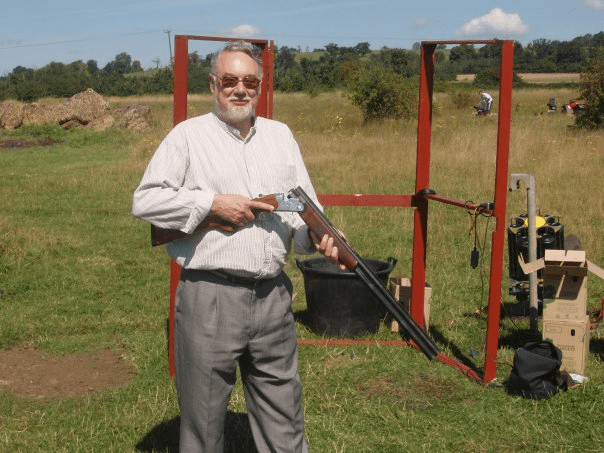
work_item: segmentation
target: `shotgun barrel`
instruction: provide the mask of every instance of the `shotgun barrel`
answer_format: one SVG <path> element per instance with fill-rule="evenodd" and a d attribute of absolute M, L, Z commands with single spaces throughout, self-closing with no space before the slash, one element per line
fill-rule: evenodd
<path fill-rule="evenodd" d="M 363 260 L 342 235 L 330 222 L 300 186 L 290 191 L 289 196 L 297 198 L 304 206 L 304 210 L 299 214 L 308 226 L 317 236 L 322 237 L 326 234 L 334 238 L 334 244 L 338 249 L 339 259 L 349 270 L 354 272 L 383 305 L 393 318 L 398 322 L 402 329 L 416 344 L 421 351 L 431 360 L 437 357 L 440 352 L 439 348 L 420 326 L 416 323 L 410 315 L 388 290 L 381 280 Z"/>

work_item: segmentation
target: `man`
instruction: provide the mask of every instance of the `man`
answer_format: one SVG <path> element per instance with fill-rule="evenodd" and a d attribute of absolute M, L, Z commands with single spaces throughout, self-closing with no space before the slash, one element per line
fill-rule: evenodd
<path fill-rule="evenodd" d="M 483 112 L 488 115 L 491 111 L 491 108 L 493 100 L 492 96 L 488 93 L 483 91 L 479 91 L 479 94 L 481 99 L 481 103 L 483 103 L 484 107 L 484 108 Z"/>
<path fill-rule="evenodd" d="M 273 206 L 251 199 L 263 194 L 284 193 L 299 185 L 316 201 L 316 196 L 296 142 L 287 126 L 278 122 L 255 116 L 263 68 L 254 47 L 249 42 L 230 43 L 213 57 L 209 79 L 210 89 L 216 99 L 214 112 L 186 120 L 175 127 L 162 142 L 151 160 L 133 197 L 133 214 L 160 227 L 192 232 L 207 215 L 216 215 L 239 227 L 234 234 L 211 228 L 166 245 L 169 254 L 182 268 L 175 304 L 175 370 L 181 415 L 180 453 L 223 452 L 224 425 L 229 398 L 236 379 L 236 366 L 240 367 L 252 433 L 259 452 L 306 452 L 300 378 L 297 371 L 297 351 L 294 320 L 291 308 L 292 283 L 282 271 L 292 242 L 297 253 L 310 253 L 316 249 L 337 263 L 338 251 L 330 237 L 318 238 L 310 232 L 297 213 L 272 212 Z"/>

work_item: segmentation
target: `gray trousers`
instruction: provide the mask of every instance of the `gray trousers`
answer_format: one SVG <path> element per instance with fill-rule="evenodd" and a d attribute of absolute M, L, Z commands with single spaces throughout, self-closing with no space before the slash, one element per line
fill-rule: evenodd
<path fill-rule="evenodd" d="M 183 269 L 175 299 L 175 342 L 174 349 L 176 380 L 180 409 L 180 453 L 222 453 L 224 448 L 224 427 L 228 403 L 236 378 L 236 369 L 239 364 L 243 383 L 249 419 L 256 446 L 259 452 L 304 453 L 308 451 L 304 435 L 304 421 L 301 384 L 297 368 L 297 348 L 293 313 L 291 309 L 292 283 L 284 273 L 274 279 L 261 282 L 254 286 L 233 284 L 210 273 Z"/>

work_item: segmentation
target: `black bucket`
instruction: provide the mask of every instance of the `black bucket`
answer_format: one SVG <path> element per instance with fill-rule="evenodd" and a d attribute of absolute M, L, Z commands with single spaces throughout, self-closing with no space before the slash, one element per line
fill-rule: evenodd
<path fill-rule="evenodd" d="M 307 306 L 306 323 L 313 332 L 322 335 L 338 337 L 355 337 L 376 332 L 386 313 L 385 308 L 370 290 L 355 273 L 347 270 L 341 270 L 338 265 L 323 257 L 301 261 L 296 258 L 296 263 L 303 274 Z M 396 265 L 397 259 L 389 257 L 387 262 L 376 260 L 363 260 L 367 265 L 386 285 L 390 273 Z"/>

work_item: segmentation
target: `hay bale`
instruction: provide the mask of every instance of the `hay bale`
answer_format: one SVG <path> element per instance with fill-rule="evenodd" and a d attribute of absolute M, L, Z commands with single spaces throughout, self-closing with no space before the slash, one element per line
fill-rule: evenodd
<path fill-rule="evenodd" d="M 23 125 L 63 124 L 76 118 L 76 112 L 63 105 L 49 106 L 37 103 L 32 103 L 24 106 Z"/>
<path fill-rule="evenodd" d="M 113 110 L 113 113 L 118 119 L 115 126 L 136 130 L 142 130 L 150 127 L 147 121 L 151 118 L 151 110 L 149 106 L 138 105 L 135 105 Z"/>
<path fill-rule="evenodd" d="M 99 118 L 96 118 L 89 122 L 85 127 L 94 131 L 99 132 L 103 131 L 110 128 L 114 125 L 116 121 L 114 117 L 109 114 L 107 114 Z"/>
<path fill-rule="evenodd" d="M 61 105 L 48 106 L 38 103 L 25 104 L 17 101 L 7 101 L 0 103 L 0 128 L 13 129 L 26 125 L 58 124 L 67 129 L 84 126 L 96 131 L 102 131 L 114 126 L 137 130 L 142 130 L 150 127 L 147 121 L 151 118 L 151 107 L 142 105 L 134 105 L 116 109 L 111 112 L 109 104 L 104 98 L 93 90 L 89 88 L 83 92 L 74 95 Z"/>
<path fill-rule="evenodd" d="M 8 100 L 0 103 L 0 129 L 4 129 L 13 130 L 21 126 L 23 120 L 24 112 L 24 108 L 25 104 L 18 101 Z"/>
<path fill-rule="evenodd" d="M 120 108 L 114 109 L 112 112 L 113 116 L 120 117 L 127 115 L 135 113 L 147 120 L 151 119 L 152 115 L 151 114 L 151 108 L 148 106 L 135 104 L 137 105 L 132 105 Z"/>
<path fill-rule="evenodd" d="M 65 102 L 64 107 L 73 111 L 81 124 L 85 125 L 97 118 L 105 116 L 110 109 L 109 104 L 103 97 L 90 88 L 89 88 L 84 91 L 74 95 Z"/>

